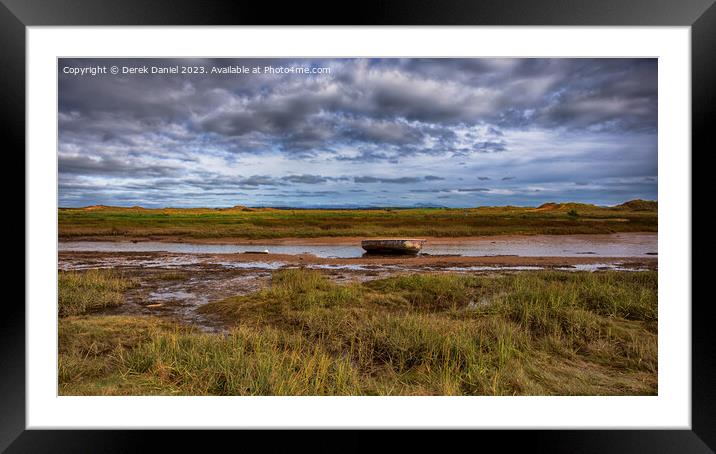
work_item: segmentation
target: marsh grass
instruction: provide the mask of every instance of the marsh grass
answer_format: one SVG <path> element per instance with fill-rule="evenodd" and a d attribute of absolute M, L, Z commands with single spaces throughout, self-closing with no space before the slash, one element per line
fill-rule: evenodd
<path fill-rule="evenodd" d="M 494 276 L 451 274 L 415 274 L 337 286 L 316 270 L 292 269 L 274 272 L 269 287 L 249 295 L 233 297 L 204 306 L 201 311 L 221 317 L 232 327 L 226 334 L 208 334 L 146 318 L 116 317 L 70 317 L 60 320 L 60 389 L 62 394 L 331 395 L 618 395 L 657 394 L 657 273 L 599 272 L 595 273 L 539 271 Z"/>
<path fill-rule="evenodd" d="M 124 291 L 135 286 L 136 282 L 113 270 L 101 269 L 92 269 L 84 271 L 60 271 L 58 277 L 58 311 L 60 316 L 77 315 L 109 307 L 119 306 L 124 303 Z"/>
<path fill-rule="evenodd" d="M 194 209 L 155 209 L 112 207 L 60 208 L 58 216 L 60 238 L 93 237 L 121 238 L 127 237 L 178 238 L 294 238 L 362 236 L 366 237 L 389 236 L 411 236 L 452 237 L 507 234 L 566 234 L 632 232 L 656 232 L 658 221 L 656 202 L 633 201 L 617 207 L 601 207 L 584 204 L 547 204 L 541 208 L 518 207 L 484 207 L 464 209 L 431 208 L 411 209 L 337 210 L 251 209 L 244 207 L 221 209 L 198 208 Z M 569 212 L 578 210 L 579 216 L 570 216 Z"/>

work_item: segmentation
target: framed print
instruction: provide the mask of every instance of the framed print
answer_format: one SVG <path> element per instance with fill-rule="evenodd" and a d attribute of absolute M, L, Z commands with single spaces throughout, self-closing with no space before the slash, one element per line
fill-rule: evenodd
<path fill-rule="evenodd" d="M 78 2 L 3 2 L 3 117 L 18 154 L 25 144 L 26 307 L 10 306 L 3 319 L 2 448 L 10 452 L 91 449 L 136 450 L 147 436 L 185 443 L 185 432 L 137 431 L 143 429 L 339 429 L 323 442 L 347 440 L 354 451 L 372 445 L 370 429 L 481 429 L 480 435 L 499 440 L 508 429 L 526 446 L 542 443 L 559 452 L 644 451 L 711 452 L 714 446 L 713 339 L 703 303 L 692 303 L 692 148 L 704 148 L 714 103 L 714 36 L 716 9 L 709 1 L 603 4 L 517 1 L 490 5 L 446 2 L 439 9 L 395 3 L 351 17 L 315 18 L 295 10 L 186 2 L 145 5 Z M 408 444 L 426 445 L 423 434 Z"/>

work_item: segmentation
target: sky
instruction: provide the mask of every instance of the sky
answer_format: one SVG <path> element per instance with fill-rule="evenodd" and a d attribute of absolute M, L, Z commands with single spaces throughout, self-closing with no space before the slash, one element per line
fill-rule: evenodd
<path fill-rule="evenodd" d="M 548 202 L 581 202 L 612 206 L 635 198 L 657 200 L 657 59 L 369 59 L 60 59 L 58 65 L 58 186 L 60 207 L 99 205 L 161 207 L 227 207 L 236 205 L 286 207 L 413 207 L 536 206 Z M 166 73 L 187 68 L 187 74 Z"/>

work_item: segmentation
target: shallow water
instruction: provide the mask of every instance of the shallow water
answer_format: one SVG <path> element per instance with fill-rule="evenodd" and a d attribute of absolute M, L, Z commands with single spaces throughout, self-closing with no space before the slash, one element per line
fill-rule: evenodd
<path fill-rule="evenodd" d="M 594 264 L 577 264 L 569 266 L 559 267 L 553 268 L 562 271 L 588 271 L 590 272 L 610 270 L 615 271 L 629 271 L 633 272 L 640 271 L 645 271 L 649 268 L 625 266 L 619 263 L 596 263 Z M 468 272 L 471 271 L 534 271 L 551 269 L 550 267 L 538 266 L 467 266 L 463 267 L 445 267 L 441 270 L 448 271 Z"/>
<path fill-rule="evenodd" d="M 436 240 L 425 244 L 421 253 L 433 255 L 493 256 L 512 255 L 526 257 L 578 257 L 582 256 L 603 257 L 651 257 L 656 255 L 658 249 L 657 233 L 621 233 L 606 235 L 542 235 L 514 237 L 488 237 L 449 244 Z M 148 242 L 59 242 L 59 251 L 124 252 L 163 252 L 187 254 L 209 254 L 236 253 L 267 250 L 272 253 L 296 255 L 306 253 L 325 258 L 350 258 L 362 256 L 365 251 L 357 244 L 346 243 L 334 244 L 311 244 L 309 239 L 305 244 L 260 244 L 242 245 Z"/>

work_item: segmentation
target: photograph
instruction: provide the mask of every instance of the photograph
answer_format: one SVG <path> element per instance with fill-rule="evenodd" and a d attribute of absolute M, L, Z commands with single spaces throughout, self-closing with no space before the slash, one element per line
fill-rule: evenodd
<path fill-rule="evenodd" d="M 9 225 L 24 228 L 24 304 L 7 304 L 0 321 L 2 372 L 0 380 L 0 453 L 142 451 L 153 442 L 184 449 L 196 438 L 257 440 L 277 452 L 303 444 L 319 451 L 361 452 L 372 449 L 424 450 L 477 437 L 518 451 L 538 449 L 559 453 L 652 452 L 713 453 L 716 446 L 715 340 L 707 301 L 696 296 L 693 236 L 699 167 L 693 157 L 707 154 L 716 103 L 716 0 L 501 1 L 373 2 L 352 12 L 247 2 L 145 1 L 67 0 L 0 0 L 0 86 L 7 154 L 9 175 L 24 174 L 22 217 Z"/>
<path fill-rule="evenodd" d="M 381 396 L 658 396 L 658 58 L 302 58 L 57 58 L 58 395 Z"/>

